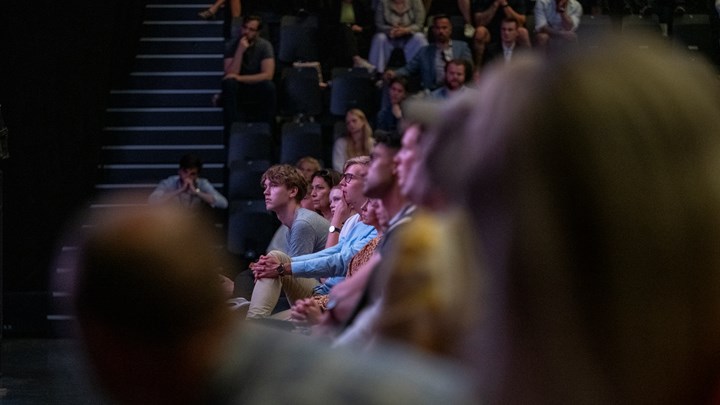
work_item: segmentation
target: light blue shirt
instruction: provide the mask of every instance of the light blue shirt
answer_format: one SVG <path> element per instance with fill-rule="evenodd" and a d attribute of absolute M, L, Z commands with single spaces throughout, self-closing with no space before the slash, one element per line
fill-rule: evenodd
<path fill-rule="evenodd" d="M 344 277 L 352 257 L 377 235 L 376 229 L 372 226 L 363 223 L 359 221 L 359 214 L 355 214 L 347 220 L 343 229 L 350 226 L 351 227 L 345 237 L 341 236 L 338 243 L 334 246 L 321 251 L 292 258 L 292 275 L 296 277 L 312 278 L 331 277 Z"/>
<path fill-rule="evenodd" d="M 149 204 L 156 204 L 163 200 L 164 195 L 177 191 L 182 185 L 179 175 L 173 175 L 161 181 L 148 198 Z M 216 190 L 208 180 L 203 178 L 196 179 L 196 187 L 202 192 L 212 194 L 214 198 L 213 208 L 224 209 L 228 207 L 228 202 L 226 198 Z M 183 206 L 196 208 L 205 202 L 196 195 L 187 193 L 182 193 L 171 200 L 176 203 Z"/>

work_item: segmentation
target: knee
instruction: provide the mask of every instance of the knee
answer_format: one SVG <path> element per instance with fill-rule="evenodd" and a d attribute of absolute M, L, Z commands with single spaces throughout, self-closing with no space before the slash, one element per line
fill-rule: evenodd
<path fill-rule="evenodd" d="M 541 32 L 543 33 L 537 33 L 536 36 L 536 42 L 538 46 L 545 46 L 549 43 L 550 37 L 547 33 Z"/>
<path fill-rule="evenodd" d="M 490 42 L 491 39 L 490 34 L 487 28 L 483 26 L 478 26 L 475 31 L 474 40 L 475 44 L 484 45 Z"/>
<path fill-rule="evenodd" d="M 388 37 L 385 33 L 379 32 L 381 33 L 376 33 L 373 37 L 372 41 L 372 45 L 376 46 L 380 46 L 385 44 L 388 43 Z"/>

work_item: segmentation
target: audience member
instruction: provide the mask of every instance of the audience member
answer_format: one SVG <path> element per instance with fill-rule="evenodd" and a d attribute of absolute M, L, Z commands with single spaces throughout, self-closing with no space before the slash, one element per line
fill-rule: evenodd
<path fill-rule="evenodd" d="M 179 162 L 179 166 L 178 175 L 174 175 L 162 180 L 148 198 L 148 203 L 153 204 L 174 203 L 186 207 L 199 208 L 205 205 L 215 208 L 224 209 L 228 207 L 228 202 L 226 198 L 219 193 L 207 179 L 198 176 L 202 168 L 202 162 L 200 158 L 192 154 L 187 154 L 182 156 Z"/>
<path fill-rule="evenodd" d="M 226 0 L 216 0 L 209 8 L 198 13 L 198 15 L 201 19 L 208 20 L 215 18 L 216 15 L 220 8 L 225 6 Z M 242 9 L 241 6 L 241 0 L 230 0 L 230 13 L 232 18 L 235 19 L 240 18 Z"/>
<path fill-rule="evenodd" d="M 311 199 L 314 210 L 328 221 L 332 220 L 333 215 L 330 208 L 330 202 L 329 195 L 331 189 L 340 183 L 341 174 L 331 169 L 324 169 L 315 172 L 312 176 L 311 187 Z"/>
<path fill-rule="evenodd" d="M 320 163 L 316 158 L 310 156 L 306 156 L 299 159 L 296 164 L 296 167 L 301 173 L 308 183 L 310 183 L 314 174 L 322 169 L 322 165 Z"/>
<path fill-rule="evenodd" d="M 396 131 L 398 128 L 398 123 L 402 118 L 402 111 L 401 104 L 408 97 L 407 86 L 407 80 L 403 77 L 398 76 L 390 79 L 388 86 L 389 103 L 388 103 L 378 112 L 376 129 L 388 131 Z"/>
<path fill-rule="evenodd" d="M 324 25 L 327 31 L 327 38 L 332 39 L 331 46 L 325 50 L 332 61 L 331 66 L 347 66 L 362 67 L 374 70 L 373 66 L 364 58 L 368 57 L 370 41 L 375 31 L 373 14 L 368 0 L 333 0 L 331 5 L 326 6 L 325 21 Z"/>
<path fill-rule="evenodd" d="M 359 156 L 368 156 L 372 147 L 372 128 L 364 112 L 356 107 L 347 111 L 345 121 L 347 130 L 345 135 L 336 139 L 333 146 L 333 168 L 338 171 L 342 171 L 346 161 L 351 158 Z"/>
<path fill-rule="evenodd" d="M 450 38 L 452 27 L 448 16 L 443 15 L 433 17 L 432 29 L 435 37 L 435 42 L 424 47 L 403 67 L 395 71 L 391 70 L 387 70 L 384 75 L 385 79 L 389 80 L 397 76 L 412 76 L 419 75 L 421 88 L 431 91 L 443 85 L 444 78 L 445 66 L 450 60 L 457 59 L 464 59 L 472 62 L 472 54 L 466 43 L 462 41 L 455 41 Z"/>
<path fill-rule="evenodd" d="M 298 170 L 289 165 L 274 165 L 263 174 L 261 182 L 264 189 L 266 208 L 275 213 L 282 224 L 288 228 L 287 235 L 287 249 L 284 253 L 291 257 L 299 256 L 319 251 L 325 248 L 327 233 L 329 222 L 317 213 L 300 207 L 300 202 L 308 185 Z M 254 288 L 248 311 L 248 317 L 263 318 L 271 315 L 280 295 L 280 291 L 275 289 Z M 284 267 L 281 263 L 275 270 L 279 279 L 284 275 Z"/>
<path fill-rule="evenodd" d="M 452 199 L 466 206 L 478 235 L 476 250 L 485 256 L 476 260 L 486 272 L 478 333 L 470 336 L 467 342 L 482 374 L 478 382 L 488 403 L 598 403 L 707 404 L 717 402 L 720 329 L 720 254 L 720 192 L 717 186 L 720 143 L 720 94 L 715 70 L 674 52 L 661 43 L 647 42 L 650 50 L 638 53 L 637 48 L 614 38 L 593 49 L 585 49 L 546 60 L 526 59 L 489 70 L 480 87 L 482 96 L 474 99 L 463 123 L 453 122 L 461 141 L 429 156 L 429 173 L 442 180 Z"/>
<path fill-rule="evenodd" d="M 348 279 L 361 270 L 365 268 L 364 266 L 371 258 L 382 236 L 383 227 L 387 225 L 387 219 L 381 201 L 374 199 L 368 199 L 362 207 L 360 211 L 360 217 L 362 222 L 368 225 L 372 225 L 377 230 L 377 236 L 368 242 L 350 261 L 346 275 L 346 279 Z M 311 326 L 320 323 L 322 319 L 321 315 L 326 309 L 329 298 L 329 294 L 314 294 L 311 298 L 307 298 L 296 301 L 292 306 L 290 316 L 291 320 L 297 324 L 304 326 Z"/>
<path fill-rule="evenodd" d="M 307 189 L 307 184 L 304 178 L 293 166 L 282 164 L 272 166 L 263 174 L 261 181 L 267 210 L 275 213 L 282 224 L 288 228 L 287 240 L 288 246 L 285 252 L 291 256 L 295 256 L 313 252 L 323 249 L 326 241 L 326 230 L 329 225 L 328 221 L 316 212 L 302 208 L 299 205 Z"/>
<path fill-rule="evenodd" d="M 224 77 L 222 83 L 222 97 L 224 112 L 224 124 L 227 132 L 234 121 L 257 121 L 270 123 L 271 127 L 275 124 L 276 100 L 276 90 L 273 81 L 275 66 L 274 51 L 271 43 L 258 35 L 262 25 L 260 16 L 252 15 L 244 19 L 240 35 L 237 40 L 228 50 L 225 55 L 224 66 Z"/>
<path fill-rule="evenodd" d="M 348 398 L 363 404 L 392 404 L 403 403 L 432 404 L 444 401 L 461 404 L 476 403 L 466 370 L 430 357 L 422 357 L 399 348 L 386 348 L 380 352 L 361 356 L 342 350 L 332 350 L 307 338 L 239 322 L 225 306 L 216 268 L 228 266 L 227 258 L 215 248 L 220 243 L 213 229 L 176 207 L 147 207 L 118 211 L 91 220 L 96 226 L 84 228 L 86 233 L 78 245 L 72 298 L 83 343 L 96 380 L 114 402 L 125 404 L 253 404 L 284 403 L 307 404 L 348 402 Z M 278 380 L 284 383 L 278 390 Z"/>
<path fill-rule="evenodd" d="M 427 41 L 422 31 L 425 21 L 425 10 L 421 0 L 379 0 L 375 15 L 375 23 L 377 31 L 372 40 L 369 55 L 369 62 L 377 68 L 378 72 L 384 72 L 393 50 L 398 48 L 403 50 L 405 61 L 411 60 L 421 47 L 427 45 Z"/>
<path fill-rule="evenodd" d="M 531 47 L 529 32 L 524 26 L 526 21 L 526 2 L 523 0 L 472 0 L 472 11 L 476 28 L 473 44 L 475 55 L 475 63 L 478 68 L 482 65 L 488 44 L 496 44 L 500 42 L 501 38 L 501 23 L 507 18 L 514 18 L 517 22 L 518 37 L 517 41 L 527 48 Z"/>
<path fill-rule="evenodd" d="M 500 33 L 500 41 L 489 44 L 485 53 L 485 62 L 486 64 L 495 59 L 501 57 L 506 63 L 511 61 L 516 52 L 521 52 L 530 48 L 525 43 L 518 40 L 519 34 L 519 23 L 513 18 L 506 18 L 501 22 Z"/>
<path fill-rule="evenodd" d="M 335 300 L 351 300 L 357 303 L 346 322 L 349 326 L 336 338 L 336 344 L 366 347 L 371 344 L 374 331 L 374 323 L 378 315 L 382 295 L 390 269 L 381 261 L 391 252 L 396 232 L 409 222 L 415 208 L 401 193 L 397 181 L 397 172 L 395 168 L 394 157 L 400 147 L 400 135 L 396 132 L 375 131 L 376 144 L 371 155 L 371 161 L 363 191 L 367 197 L 380 199 L 387 215 L 390 220 L 375 253 L 375 260 L 368 261 L 369 268 L 364 277 L 354 277 L 351 281 L 360 280 L 354 286 L 359 288 L 347 289 L 345 297 L 334 296 Z"/>
<path fill-rule="evenodd" d="M 299 159 L 296 165 L 296 167 L 307 181 L 308 185 L 308 190 L 300 203 L 301 207 L 310 210 L 315 210 L 312 200 L 311 194 L 312 190 L 310 183 L 311 183 L 313 174 L 322 168 L 318 160 L 310 156 L 306 156 Z M 274 250 L 279 250 L 283 252 L 287 252 L 287 233 L 288 229 L 286 226 L 280 225 L 274 234 L 266 250 L 268 252 Z"/>
<path fill-rule="evenodd" d="M 428 16 L 434 16 L 442 14 L 450 16 L 462 16 L 465 24 L 463 34 L 468 38 L 473 36 L 474 32 L 473 25 L 473 21 L 471 13 L 471 0 L 424 0 L 424 5 Z"/>
<path fill-rule="evenodd" d="M 339 238 L 346 235 L 349 228 L 345 226 L 346 220 L 356 213 L 355 210 L 346 203 L 341 186 L 338 184 L 332 188 L 329 195 L 330 203 L 330 208 L 332 213 L 332 217 L 326 244 L 326 248 L 334 246 L 339 242 Z"/>
<path fill-rule="evenodd" d="M 430 98 L 445 99 L 462 94 L 471 89 L 465 84 L 470 75 L 469 76 L 470 62 L 465 60 L 456 59 L 448 62 L 445 67 L 445 84 L 441 87 L 436 89 L 430 93 Z"/>
<path fill-rule="evenodd" d="M 293 257 L 291 262 L 283 265 L 274 257 L 269 255 L 261 256 L 259 260 L 251 265 L 256 281 L 252 301 L 256 302 L 251 306 L 274 308 L 281 289 L 284 289 L 290 303 L 302 298 L 310 297 L 315 293 L 327 293 L 346 276 L 347 265 L 354 255 L 369 241 L 377 235 L 373 227 L 359 222 L 359 215 L 355 214 L 346 221 L 341 232 L 348 232 L 340 237 L 338 244 L 315 253 Z M 347 204 L 353 208 L 362 206 L 366 200 L 363 194 L 363 186 L 369 163 L 368 157 L 356 157 L 347 162 L 341 185 Z M 263 318 L 263 312 L 248 311 L 248 318 Z M 321 284 L 317 279 L 323 277 L 328 278 Z"/>
<path fill-rule="evenodd" d="M 426 155 L 434 153 L 437 142 L 448 143 L 458 142 L 457 138 L 447 136 L 455 131 L 456 120 L 443 120 L 447 124 L 428 135 L 424 128 L 437 118 L 413 108 L 415 104 L 424 102 L 413 101 L 408 107 L 408 119 L 412 124 L 406 129 L 402 139 L 402 147 L 395 157 L 398 181 L 401 193 L 411 201 L 424 207 L 399 234 L 393 250 L 383 262 L 391 269 L 375 328 L 375 335 L 411 345 L 415 348 L 441 355 L 462 358 L 464 354 L 460 348 L 477 317 L 477 284 L 481 274 L 474 266 L 474 256 L 470 229 L 467 217 L 459 210 L 447 204 L 445 195 L 439 193 L 437 185 L 429 183 L 423 164 Z M 438 103 L 427 103 L 434 108 Z M 452 110 L 452 114 L 463 113 Z"/>
<path fill-rule="evenodd" d="M 537 0 L 534 8 L 536 39 L 537 46 L 546 51 L 552 43 L 558 42 L 560 46 L 569 43 L 573 43 L 577 41 L 577 36 L 575 32 L 579 25 L 581 16 L 583 12 L 581 4 L 576 0 Z"/>

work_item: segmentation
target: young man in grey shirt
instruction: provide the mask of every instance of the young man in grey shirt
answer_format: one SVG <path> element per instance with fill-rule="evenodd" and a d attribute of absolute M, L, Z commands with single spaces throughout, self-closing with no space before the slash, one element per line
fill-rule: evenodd
<path fill-rule="evenodd" d="M 267 209 L 275 213 L 282 224 L 288 228 L 287 239 L 287 255 L 293 257 L 324 250 L 330 223 L 325 218 L 313 211 L 301 207 L 300 203 L 308 189 L 306 180 L 296 168 L 287 164 L 271 166 L 263 175 L 261 181 L 264 191 L 265 204 Z M 270 315 L 279 297 L 279 289 L 266 290 L 262 289 L 254 289 L 247 317 L 256 318 L 262 318 Z M 272 293 L 275 297 L 267 297 L 265 291 Z"/>

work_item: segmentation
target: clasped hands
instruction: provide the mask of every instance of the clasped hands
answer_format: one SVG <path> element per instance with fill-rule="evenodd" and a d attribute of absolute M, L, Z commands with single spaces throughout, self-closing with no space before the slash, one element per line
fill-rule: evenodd
<path fill-rule="evenodd" d="M 266 278 L 276 278 L 279 276 L 277 270 L 280 264 L 279 260 L 275 257 L 266 255 L 262 255 L 255 263 L 250 263 L 249 268 L 253 273 L 256 283 L 259 279 Z"/>

